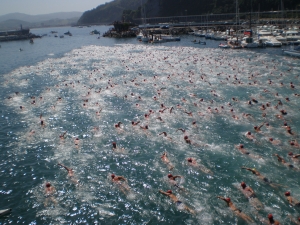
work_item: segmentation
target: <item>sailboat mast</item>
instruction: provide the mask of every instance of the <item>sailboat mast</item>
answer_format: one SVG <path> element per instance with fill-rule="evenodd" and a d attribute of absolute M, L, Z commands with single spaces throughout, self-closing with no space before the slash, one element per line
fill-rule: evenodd
<path fill-rule="evenodd" d="M 236 0 L 236 36 L 238 42 L 238 0 Z"/>

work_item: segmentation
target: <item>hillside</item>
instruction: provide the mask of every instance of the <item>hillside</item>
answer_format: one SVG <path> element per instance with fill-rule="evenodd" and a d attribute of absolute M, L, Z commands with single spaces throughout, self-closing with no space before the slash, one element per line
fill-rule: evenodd
<path fill-rule="evenodd" d="M 77 17 L 81 17 L 82 13 L 83 12 L 60 12 L 56 13 L 47 14 L 37 15 L 31 15 L 20 13 L 12 13 L 0 16 L 0 22 L 13 19 L 14 20 L 19 20 L 31 23 L 34 23 L 46 21 L 56 19 L 68 19 Z"/>
<path fill-rule="evenodd" d="M 235 13 L 235 0 L 196 0 L 143 0 L 146 17 L 164 17 L 173 16 L 198 15 L 212 13 L 216 14 L 219 13 Z M 124 14 L 127 21 L 128 20 L 134 22 L 136 19 L 141 18 L 141 0 L 114 0 L 114 1 L 101 5 L 94 9 L 84 12 L 78 23 L 80 25 L 102 23 L 110 23 L 117 20 L 121 20 Z M 252 0 L 252 11 L 266 11 L 281 10 L 281 0 Z M 239 6 L 240 12 L 249 12 L 251 9 L 251 0 L 239 0 Z M 296 9 L 296 5 L 300 8 L 299 0 L 284 0 L 284 9 Z"/>
<path fill-rule="evenodd" d="M 94 9 L 84 12 L 78 22 L 78 25 L 90 24 L 101 23 L 103 24 L 108 23 L 112 23 L 112 22 L 117 20 L 121 20 L 122 16 L 124 10 L 133 10 L 137 9 L 141 5 L 140 0 L 117 0 L 101 5 Z"/>
<path fill-rule="evenodd" d="M 20 29 L 20 25 L 22 24 L 23 28 L 31 28 L 46 27 L 61 26 L 76 25 L 78 20 L 82 14 L 81 12 L 65 12 L 67 13 L 60 12 L 62 13 L 56 13 L 40 15 L 30 15 L 19 13 L 13 13 L 0 16 L 0 31 L 10 30 L 15 29 Z"/>

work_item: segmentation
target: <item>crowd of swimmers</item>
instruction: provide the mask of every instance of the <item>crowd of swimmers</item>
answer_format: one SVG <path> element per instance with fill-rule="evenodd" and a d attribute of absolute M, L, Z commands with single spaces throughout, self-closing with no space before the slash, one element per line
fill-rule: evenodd
<path fill-rule="evenodd" d="M 260 103 L 257 98 L 251 97 L 247 100 L 246 105 L 250 107 L 257 105 L 264 119 L 268 118 L 269 109 L 275 110 L 277 114 L 273 116 L 283 122 L 282 130 L 293 140 L 289 140 L 289 147 L 300 148 L 299 143 L 295 139 L 296 135 L 292 127 L 293 123 L 289 124 L 285 119 L 290 112 L 284 108 L 284 102 L 289 102 L 292 100 L 288 97 L 283 97 L 281 101 L 277 99 L 276 105 L 269 102 L 264 103 Z M 182 115 L 192 118 L 197 114 L 202 117 L 206 114 L 217 114 L 228 113 L 234 121 L 241 119 L 239 118 L 253 120 L 253 116 L 249 113 L 237 114 L 237 110 L 233 106 L 234 103 L 242 104 L 237 97 L 233 97 L 231 102 L 226 105 L 214 106 L 209 106 L 200 112 L 195 112 L 185 109 L 180 103 L 169 108 L 160 102 L 160 110 L 158 111 L 161 115 L 168 112 L 170 114 L 174 113 L 176 109 L 181 110 Z M 225 76 L 221 83 L 230 83 L 236 85 L 257 85 L 256 77 L 260 75 L 258 72 L 250 75 L 248 84 L 244 83 L 237 75 L 226 75 L 221 72 L 216 76 Z M 240 188 L 244 195 L 248 198 L 250 203 L 255 209 L 260 210 L 263 208 L 263 204 L 258 200 L 257 196 L 252 188 L 247 186 L 245 182 L 240 182 Z M 193 214 L 197 212 L 179 200 L 176 196 L 175 191 L 169 190 L 159 190 L 159 193 L 170 198 L 178 208 Z M 271 129 L 269 122 L 264 122 L 254 126 L 253 130 L 246 132 L 245 137 L 249 140 L 255 141 L 257 136 L 263 134 L 264 129 Z M 243 212 L 226 196 L 215 196 L 219 199 L 223 200 L 232 211 L 239 217 L 249 222 L 253 219 Z M 110 179 L 125 195 L 130 191 L 130 187 L 125 177 L 111 174 Z M 264 183 L 270 185 L 272 188 L 285 187 L 282 185 L 274 183 L 267 178 L 256 169 L 247 167 L 242 167 L 243 170 L 249 171 Z M 215 173 L 207 168 L 194 158 L 188 157 L 186 160 L 187 165 L 211 176 Z M 178 128 L 177 131 L 183 134 L 181 141 L 187 145 L 196 146 L 200 145 L 188 134 L 184 128 Z M 55 189 L 50 182 L 45 183 L 46 205 L 51 201 L 57 203 L 54 197 Z M 260 160 L 262 157 L 253 153 L 245 148 L 245 144 L 239 144 L 235 146 L 239 152 L 254 159 Z M 186 190 L 176 181 L 182 176 L 178 175 L 172 175 L 170 172 L 167 176 L 171 184 L 178 190 Z M 74 175 L 74 171 L 70 168 L 60 163 L 57 165 L 66 170 L 70 179 L 74 184 L 79 185 L 79 181 Z M 284 157 L 275 152 L 274 157 L 281 164 L 294 170 L 298 170 L 295 166 L 284 159 Z M 299 207 L 299 201 L 294 197 L 292 197 L 290 191 L 286 191 L 283 195 L 287 198 L 287 203 L 294 207 Z M 160 156 L 162 161 L 170 171 L 174 169 L 174 166 L 168 158 L 167 151 Z M 149 125 L 138 121 L 132 121 L 131 124 L 145 132 L 149 132 Z M 267 224 L 281 224 L 274 219 L 272 213 L 265 216 Z M 273 137 L 267 137 L 268 142 L 275 146 L 279 146 L 283 143 Z M 291 151 L 287 154 L 293 162 L 299 162 L 299 158 L 300 154 L 296 154 Z M 123 152 L 126 150 L 118 146 L 116 142 L 112 142 L 112 148 L 114 152 Z M 149 109 L 143 115 L 144 119 L 147 120 L 156 113 Z M 194 85 L 195 80 L 191 79 L 195 72 L 190 72 L 186 80 L 189 84 Z M 174 138 L 169 137 L 167 131 L 158 133 L 163 137 L 173 142 Z M 157 95 L 153 97 L 153 101 L 159 102 L 162 89 L 157 90 Z M 193 102 L 192 107 L 197 107 L 205 101 L 202 97 L 197 102 Z M 47 125 L 41 113 L 40 118 L 40 126 L 44 128 Z M 210 94 L 214 97 L 219 98 L 218 89 L 211 90 Z M 203 61 L 213 65 L 206 57 L 195 59 L 195 61 Z M 116 86 L 110 79 L 106 89 L 112 89 Z M 203 73 L 200 80 L 212 86 Z M 122 122 L 119 122 L 114 125 L 115 129 L 122 130 Z M 80 144 L 80 140 L 77 136 L 74 140 L 75 147 L 78 148 Z M 227 65 L 239 73 L 238 65 L 229 64 Z M 82 107 L 87 108 L 89 103 L 88 99 L 83 99 Z M 165 122 L 163 116 L 158 116 L 154 118 L 159 122 Z M 292 82 L 287 85 L 293 90 L 296 90 L 296 85 Z M 66 137 L 67 133 L 65 132 L 58 137 L 63 141 Z M 188 100 L 183 95 L 181 99 L 183 104 L 187 104 Z M 134 92 L 124 96 L 123 99 L 127 100 L 129 96 L 134 97 Z M 197 127 L 197 121 L 193 120 L 190 126 Z M 35 105 L 37 100 L 33 97 L 30 104 Z M 137 78 L 130 81 L 137 87 Z M 274 81 L 268 79 L 268 85 L 274 85 Z M 102 108 L 96 112 L 97 117 L 101 115 Z M 217 102 L 213 99 L 206 101 L 212 104 Z M 265 88 L 262 92 L 270 94 L 269 90 Z M 65 86 L 74 86 L 75 82 L 70 84 L 65 83 Z M 300 220 L 290 219 L 299 225 Z M 142 102 L 143 96 L 138 96 L 137 99 Z M 21 110 L 26 110 L 26 106 L 19 106 Z M 196 98 L 196 94 L 190 94 L 190 97 Z M 29 135 L 34 135 L 35 131 L 31 130 Z M 90 89 L 85 98 L 91 95 Z M 136 103 L 135 107 L 140 108 L 140 104 Z M 172 79 L 173 74 L 166 78 Z M 275 93 L 276 98 L 282 97 Z M 157 80 L 156 74 L 152 80 Z M 62 101 L 61 96 L 56 101 Z M 179 75 L 182 79 L 184 79 L 183 75 Z M 294 92 L 294 96 L 300 96 Z M 114 92 L 115 97 L 119 95 Z M 101 89 L 95 92 L 100 93 Z M 162 60 L 167 60 L 167 56 Z M 282 81 L 279 85 L 283 86 Z M 180 89 L 179 84 L 176 88 Z M 127 84 L 125 80 L 124 85 Z"/>

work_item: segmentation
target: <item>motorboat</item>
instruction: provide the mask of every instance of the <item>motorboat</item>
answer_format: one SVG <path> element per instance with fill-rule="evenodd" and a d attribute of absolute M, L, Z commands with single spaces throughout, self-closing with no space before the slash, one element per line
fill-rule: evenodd
<path fill-rule="evenodd" d="M 91 31 L 90 33 L 91 35 L 98 34 L 100 35 L 100 32 L 95 29 L 96 30 Z"/>
<path fill-rule="evenodd" d="M 241 46 L 244 48 L 257 48 L 259 46 L 258 42 L 254 41 L 255 40 L 251 37 L 244 37 L 241 43 Z"/>
<path fill-rule="evenodd" d="M 291 56 L 300 57 L 300 46 L 297 46 L 297 47 L 289 49 L 284 49 L 282 50 L 284 54 L 290 55 Z"/>
<path fill-rule="evenodd" d="M 72 33 L 71 35 L 70 31 L 66 32 L 63 34 L 66 35 L 72 36 Z"/>
<path fill-rule="evenodd" d="M 143 36 L 144 36 L 142 32 L 141 32 L 136 36 L 138 40 L 141 40 Z"/>
<path fill-rule="evenodd" d="M 221 43 L 217 46 L 220 48 L 225 48 L 223 49 L 230 48 L 230 46 L 226 44 L 222 43 Z"/>

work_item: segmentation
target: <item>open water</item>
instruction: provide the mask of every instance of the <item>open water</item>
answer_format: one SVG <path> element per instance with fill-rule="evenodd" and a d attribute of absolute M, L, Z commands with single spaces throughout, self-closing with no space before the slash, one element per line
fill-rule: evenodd
<path fill-rule="evenodd" d="M 300 104 L 299 59 L 283 56 L 280 49 L 234 50 L 217 48 L 218 42 L 206 40 L 207 46 L 192 43 L 194 36 L 183 36 L 180 42 L 157 44 L 143 44 L 134 39 L 110 39 L 88 34 L 93 28 L 103 32 L 109 29 L 103 26 L 88 28 L 47 28 L 30 30 L 35 34 L 52 35 L 35 40 L 34 44 L 24 41 L 1 43 L 0 69 L 1 91 L 0 109 L 1 113 L 0 150 L 0 209 L 13 208 L 12 214 L 0 218 L 0 224 L 248 224 L 216 196 L 230 197 L 234 204 L 253 220 L 252 224 L 261 224 L 270 212 L 283 224 L 292 224 L 289 218 L 297 218 L 300 214 L 299 208 L 290 206 L 284 196 L 284 191 L 290 191 L 293 197 L 300 200 L 300 163 L 289 158 L 288 153 L 300 154 L 299 147 L 290 146 L 290 140 L 299 141 L 300 124 L 299 109 Z M 256 210 L 238 187 L 242 180 L 253 189 L 264 208 Z M 158 191 L 172 190 L 179 200 L 196 212 L 191 214 Z M 246 170 L 241 170 L 242 166 L 256 169 L 274 183 L 283 185 L 274 188 Z M 127 179 L 130 190 L 124 190 L 125 185 L 112 183 L 110 176 L 114 173 Z M 181 189 L 168 182 L 168 173 L 183 176 L 176 179 Z M 70 30 L 72 37 L 54 38 L 50 30 L 57 30 L 59 35 Z M 45 195 L 45 185 L 49 181 L 56 190 L 52 196 Z M 279 162 L 274 154 L 279 154 L 289 163 L 294 165 L 294 170 Z M 65 169 L 57 165 L 59 162 L 74 170 L 74 177 L 68 177 Z M 192 167 L 186 161 L 190 156 L 197 161 L 200 167 Z M 243 154 L 236 148 L 237 144 L 243 144 L 250 154 Z M 162 161 L 161 156 L 165 151 L 170 161 L 168 165 Z M 257 132 L 252 128 L 265 122 L 270 124 L 261 127 L 261 132 Z M 255 136 L 252 141 L 244 135 L 249 130 Z M 291 126 L 292 134 L 285 131 L 284 122 Z M 117 149 L 112 150 L 112 142 L 117 142 Z M 268 141 L 271 136 L 280 143 Z M 191 143 L 186 143 L 184 136 L 188 136 Z M 141 122 L 133 127 L 131 121 Z M 279 110 L 284 110 L 288 113 L 284 116 Z M 118 122 L 122 123 L 119 129 L 115 127 Z M 254 98 L 257 102 L 247 103 Z M 65 133 L 64 139 L 58 137 Z M 170 170 L 170 163 L 175 167 Z M 263 103 L 267 108 L 262 110 Z M 79 143 L 75 145 L 76 137 Z"/>

